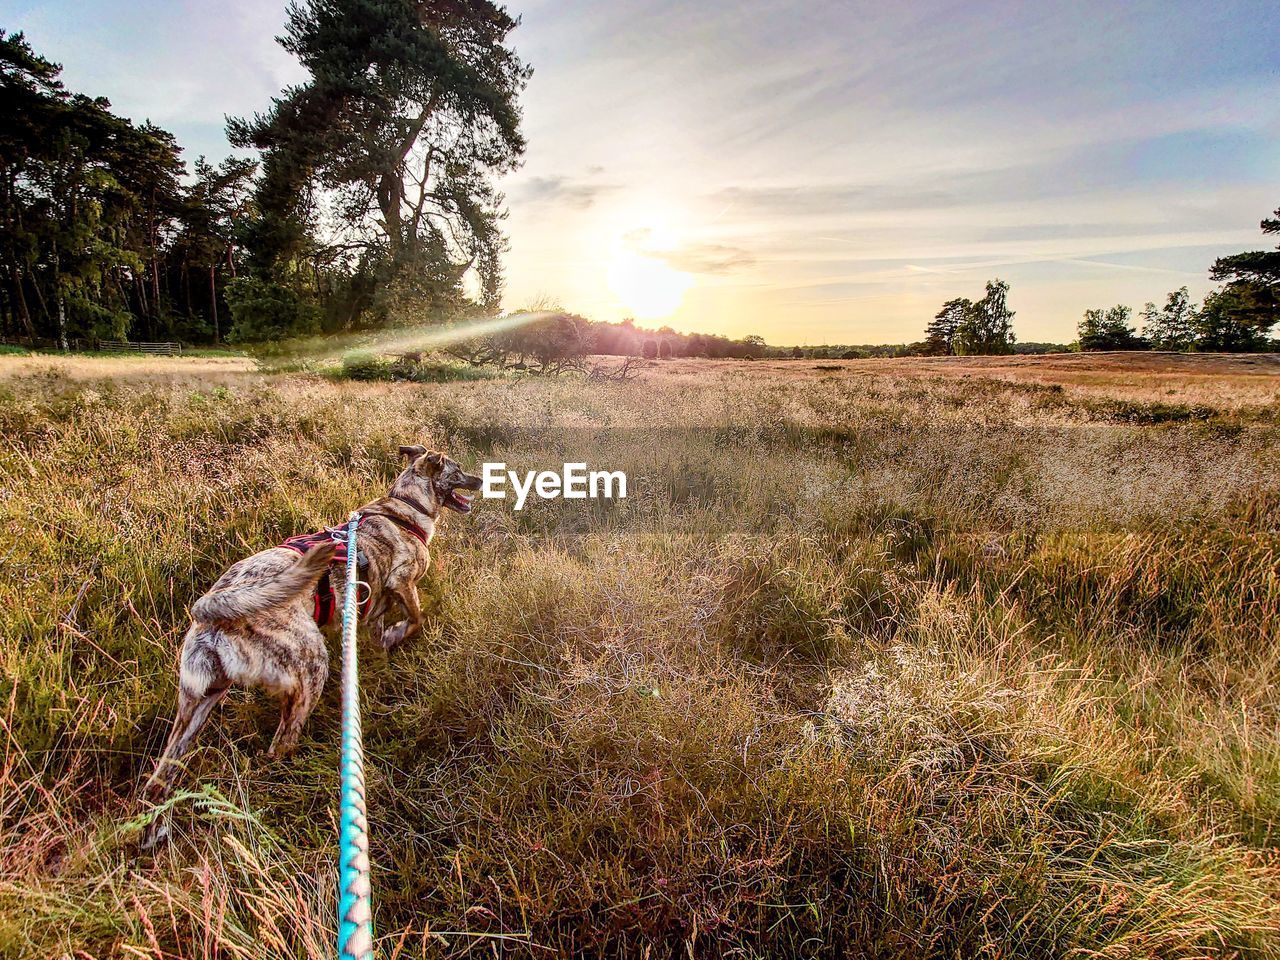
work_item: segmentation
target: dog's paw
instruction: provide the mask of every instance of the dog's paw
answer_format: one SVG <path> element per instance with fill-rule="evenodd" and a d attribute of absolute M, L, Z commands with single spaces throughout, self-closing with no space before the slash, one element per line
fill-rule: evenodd
<path fill-rule="evenodd" d="M 403 622 L 385 629 L 380 640 L 384 650 L 389 652 L 397 646 L 404 640 L 407 624 Z"/>

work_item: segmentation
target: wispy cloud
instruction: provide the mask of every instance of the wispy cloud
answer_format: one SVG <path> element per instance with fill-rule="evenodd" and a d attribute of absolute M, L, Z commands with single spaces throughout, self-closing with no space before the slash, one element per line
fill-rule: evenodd
<path fill-rule="evenodd" d="M 662 261 L 672 268 L 687 273 L 713 275 L 723 275 L 748 268 L 756 263 L 756 257 L 744 248 L 723 243 L 684 243 L 674 246 L 657 243 L 651 228 L 639 228 L 627 232 L 622 239 L 626 248 L 640 255 Z"/>
<path fill-rule="evenodd" d="M 601 196 L 620 189 L 619 185 L 581 179 L 577 180 L 558 175 L 527 178 L 517 187 L 514 199 L 519 202 L 543 205 L 562 205 L 575 210 L 584 210 L 592 206 Z M 589 172 L 598 174 L 603 172 L 603 168 L 595 166 Z"/>

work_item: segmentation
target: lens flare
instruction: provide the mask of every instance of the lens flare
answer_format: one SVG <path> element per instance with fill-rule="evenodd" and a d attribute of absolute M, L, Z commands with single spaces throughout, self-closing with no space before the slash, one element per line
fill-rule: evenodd
<path fill-rule="evenodd" d="M 308 344 L 299 343 L 293 353 L 317 360 L 331 359 L 356 350 L 387 354 L 423 353 L 446 348 L 458 343 L 520 327 L 554 315 L 546 310 L 512 314 L 465 323 L 416 328 L 406 328 L 325 338 L 313 348 Z"/>

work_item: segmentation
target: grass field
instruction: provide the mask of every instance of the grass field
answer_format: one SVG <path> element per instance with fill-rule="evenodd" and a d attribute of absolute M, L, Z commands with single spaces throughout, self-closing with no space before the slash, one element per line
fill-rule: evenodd
<path fill-rule="evenodd" d="M 331 682 L 292 760 L 265 759 L 275 706 L 258 694 L 233 693 L 207 729 L 174 809 L 175 841 L 153 859 L 136 854 L 137 787 L 167 734 L 186 608 L 230 562 L 294 533 L 333 523 L 388 485 L 402 442 L 441 446 L 468 466 L 499 459 L 522 471 L 581 461 L 630 476 L 626 501 L 481 502 L 471 518 L 452 516 L 436 543 L 427 636 L 388 657 L 368 643 L 362 661 L 376 922 L 381 957 L 601 955 L 975 957 L 1280 957 L 1280 368 L 1272 358 L 1113 356 L 966 360 L 652 363 L 627 384 L 526 378 L 443 384 L 351 384 L 306 375 L 260 375 L 247 361 L 0 357 L 0 956 L 298 958 L 332 951 L 338 688 Z"/>

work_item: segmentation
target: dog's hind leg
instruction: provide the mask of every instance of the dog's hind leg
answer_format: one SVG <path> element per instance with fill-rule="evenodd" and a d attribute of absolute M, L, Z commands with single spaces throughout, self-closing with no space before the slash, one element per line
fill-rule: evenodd
<path fill-rule="evenodd" d="M 159 801 L 167 795 L 178 770 L 180 760 L 207 721 L 214 707 L 227 694 L 229 687 L 210 690 L 201 695 L 192 694 L 184 687 L 180 687 L 177 711 L 170 737 L 144 790 L 150 800 Z"/>
<path fill-rule="evenodd" d="M 297 667 L 297 683 L 294 689 L 282 698 L 280 720 L 267 755 L 273 758 L 286 756 L 296 749 L 302 728 L 320 697 L 328 672 L 328 656 L 321 634 L 315 629 L 314 641 L 301 650 Z"/>
<path fill-rule="evenodd" d="M 273 758 L 286 757 L 296 749 L 302 728 L 316 702 L 304 692 L 300 690 L 287 695 L 282 699 L 280 720 L 272 741 L 267 751 L 267 756 Z"/>
<path fill-rule="evenodd" d="M 213 708 L 229 692 L 229 686 L 198 696 L 180 688 L 178 707 L 169 741 L 157 762 L 156 769 L 144 788 L 144 795 L 155 804 L 167 798 L 180 765 L 179 762 L 207 720 Z M 169 832 L 169 813 L 166 812 L 151 820 L 144 829 L 139 841 L 142 850 L 147 851 L 154 849 L 167 839 Z"/>

